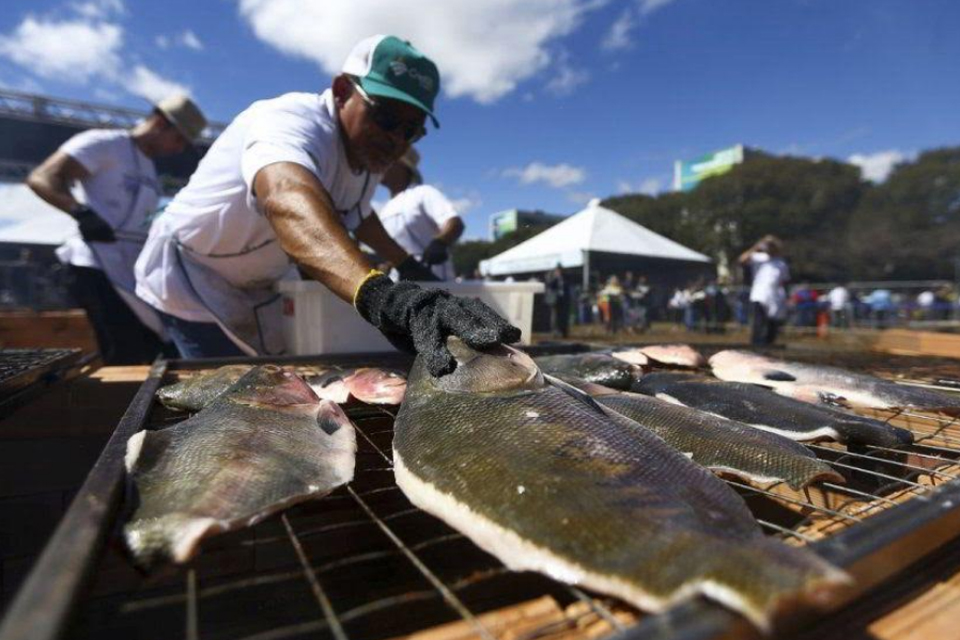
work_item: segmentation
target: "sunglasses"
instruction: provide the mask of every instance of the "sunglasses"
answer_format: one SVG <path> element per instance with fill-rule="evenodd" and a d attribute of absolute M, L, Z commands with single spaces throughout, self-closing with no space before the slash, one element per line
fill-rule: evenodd
<path fill-rule="evenodd" d="M 369 96 L 357 80 L 351 78 L 350 82 L 366 105 L 371 118 L 377 126 L 383 131 L 390 134 L 399 133 L 407 143 L 412 144 L 423 138 L 427 133 L 427 129 L 422 125 L 405 122 L 394 114 L 389 112 L 385 107 Z"/>

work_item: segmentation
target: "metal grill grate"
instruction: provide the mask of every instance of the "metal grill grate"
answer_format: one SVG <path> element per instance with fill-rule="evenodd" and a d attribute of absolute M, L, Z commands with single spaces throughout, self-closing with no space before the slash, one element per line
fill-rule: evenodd
<path fill-rule="evenodd" d="M 278 640 L 306 638 L 366 639 L 392 638 L 457 621 L 477 638 L 502 637 L 499 621 L 492 623 L 485 613 L 551 596 L 564 614 L 511 637 L 540 638 L 619 636 L 630 637 L 668 637 L 679 631 L 616 600 L 592 595 L 533 573 L 513 573 L 444 523 L 413 507 L 394 483 L 391 456 L 394 411 L 362 405 L 347 412 L 357 427 L 358 449 L 355 481 L 327 497 L 295 507 L 252 528 L 209 539 L 192 565 L 143 577 L 131 569 L 114 534 L 68 631 L 68 637 Z M 916 444 L 898 449 L 817 444 L 811 447 L 847 477 L 846 484 L 825 483 L 797 492 L 780 483 L 760 488 L 734 480 L 727 480 L 743 496 L 765 531 L 791 545 L 815 545 L 869 525 L 872 519 L 903 504 L 929 502 L 939 486 L 954 480 L 960 472 L 960 426 L 955 419 L 917 412 L 871 414 L 914 431 Z M 149 428 L 161 428 L 184 419 L 160 408 L 151 413 Z"/>

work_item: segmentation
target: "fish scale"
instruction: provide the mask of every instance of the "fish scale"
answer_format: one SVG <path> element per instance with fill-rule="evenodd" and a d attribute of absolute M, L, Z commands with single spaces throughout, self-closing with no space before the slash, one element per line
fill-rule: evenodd
<path fill-rule="evenodd" d="M 127 468 L 139 501 L 135 512 L 123 531 L 136 563 L 147 566 L 162 558 L 184 563 L 194 554 L 200 537 L 252 524 L 285 507 L 308 498 L 321 496 L 352 479 L 355 462 L 356 438 L 353 426 L 335 403 L 319 399 L 301 378 L 277 367 L 256 367 L 195 416 L 165 430 L 139 432 L 128 441 Z"/>
<path fill-rule="evenodd" d="M 398 484 L 414 504 L 442 518 L 513 569 L 541 571 L 556 578 L 621 597 L 639 607 L 656 612 L 700 592 L 741 612 L 761 628 L 768 628 L 775 613 L 792 605 L 824 605 L 846 579 L 844 574 L 806 550 L 792 548 L 763 535 L 740 496 L 712 474 L 667 445 L 660 437 L 638 426 L 628 427 L 545 382 L 534 364 L 523 354 L 506 348 L 494 355 L 476 353 L 452 339 L 449 343 L 459 362 L 457 371 L 442 379 L 431 378 L 421 362 L 415 363 L 405 401 L 395 422 L 394 463 Z"/>

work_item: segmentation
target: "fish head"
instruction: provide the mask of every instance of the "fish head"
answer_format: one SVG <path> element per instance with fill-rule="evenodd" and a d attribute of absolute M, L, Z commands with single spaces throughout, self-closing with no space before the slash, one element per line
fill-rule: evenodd
<path fill-rule="evenodd" d="M 301 405 L 317 405 L 320 399 L 307 383 L 298 375 L 281 367 L 272 365 L 257 366 L 246 374 L 230 391 L 231 400 L 247 404 L 280 408 Z"/>
<path fill-rule="evenodd" d="M 486 350 L 477 350 L 470 347 L 457 337 L 451 335 L 447 340 L 447 347 L 457 361 L 457 367 L 452 373 L 434 379 L 437 387 L 448 392 L 501 394 L 499 393 L 527 391 L 541 388 L 545 386 L 544 378 L 539 368 L 530 356 L 512 347 L 501 345 Z"/>
<path fill-rule="evenodd" d="M 407 385 L 406 377 L 401 373 L 387 369 L 377 368 L 360 368 L 346 378 L 345 382 L 350 393 L 356 398 L 365 402 L 377 404 L 400 404 L 404 397 Z"/>

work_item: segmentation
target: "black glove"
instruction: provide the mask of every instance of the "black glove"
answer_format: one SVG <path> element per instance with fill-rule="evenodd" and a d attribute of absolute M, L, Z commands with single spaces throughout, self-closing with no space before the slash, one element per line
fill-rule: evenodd
<path fill-rule="evenodd" d="M 88 242 L 97 242 L 110 243 L 117 242 L 113 230 L 110 225 L 91 208 L 85 205 L 80 205 L 71 210 L 70 214 L 78 223 L 80 233 L 83 239 Z"/>
<path fill-rule="evenodd" d="M 438 377 L 456 369 L 456 361 L 446 347 L 446 338 L 451 335 L 459 336 L 468 346 L 477 349 L 489 348 L 501 343 L 511 343 L 520 340 L 521 332 L 480 301 L 473 298 L 459 298 L 441 289 L 424 289 L 413 283 L 406 282 L 394 283 L 384 275 L 375 275 L 361 285 L 355 298 L 355 305 L 361 316 L 380 330 L 397 348 L 418 354 L 424 361 L 431 374 Z"/>
<path fill-rule="evenodd" d="M 409 256 L 395 267 L 399 274 L 400 280 L 415 281 L 440 281 L 440 278 L 435 275 L 429 268 L 417 260 L 413 256 Z"/>
<path fill-rule="evenodd" d="M 422 262 L 427 265 L 434 265 L 446 262 L 449 256 L 448 248 L 446 244 L 438 238 L 434 238 L 426 247 L 422 254 Z"/>

